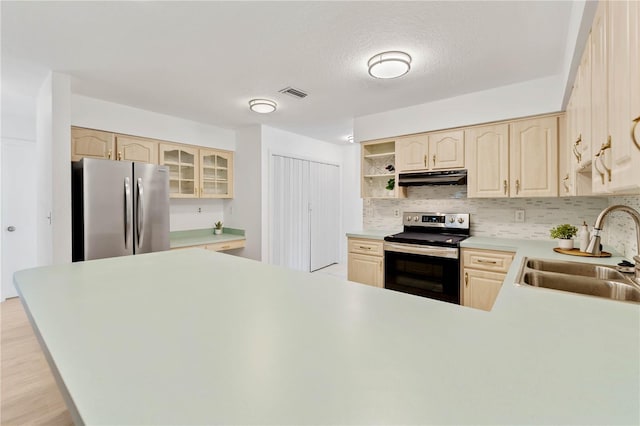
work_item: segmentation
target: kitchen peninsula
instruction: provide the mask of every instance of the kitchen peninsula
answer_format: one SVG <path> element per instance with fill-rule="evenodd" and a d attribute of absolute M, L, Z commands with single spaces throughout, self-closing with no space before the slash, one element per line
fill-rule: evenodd
<path fill-rule="evenodd" d="M 484 424 L 638 424 L 640 420 L 639 378 L 640 374 L 640 305 L 513 286 L 514 265 L 491 313 L 336 279 L 329 276 L 298 272 L 224 254 L 194 248 L 31 269 L 16 273 L 15 280 L 23 302 L 77 424 Z M 538 249 L 516 248 L 515 266 Z"/>

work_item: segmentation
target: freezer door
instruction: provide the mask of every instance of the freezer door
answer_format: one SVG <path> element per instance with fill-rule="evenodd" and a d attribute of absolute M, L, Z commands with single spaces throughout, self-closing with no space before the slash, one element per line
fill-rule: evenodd
<path fill-rule="evenodd" d="M 136 254 L 167 250 L 169 249 L 169 180 L 167 167 L 135 162 L 133 166 L 134 174 L 133 196 L 134 202 L 134 230 L 133 234 L 134 246 L 134 253 Z"/>
<path fill-rule="evenodd" d="M 132 163 L 124 161 L 118 162 L 109 160 L 85 158 L 73 164 L 73 191 L 72 200 L 74 212 L 73 217 L 73 243 L 74 261 L 106 258 L 133 254 L 133 186 Z"/>

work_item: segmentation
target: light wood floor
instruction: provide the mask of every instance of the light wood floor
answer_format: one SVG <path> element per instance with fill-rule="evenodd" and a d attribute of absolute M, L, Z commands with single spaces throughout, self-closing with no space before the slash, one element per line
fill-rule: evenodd
<path fill-rule="evenodd" d="M 1 345 L 0 349 L 1 377 L 1 389 L 0 424 L 4 426 L 39 425 L 74 425 L 44 356 L 21 304 L 17 297 L 0 303 L 1 319 Z"/>

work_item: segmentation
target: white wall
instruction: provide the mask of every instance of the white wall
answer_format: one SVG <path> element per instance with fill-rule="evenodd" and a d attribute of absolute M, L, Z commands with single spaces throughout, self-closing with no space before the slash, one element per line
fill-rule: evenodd
<path fill-rule="evenodd" d="M 256 125 L 236 130 L 236 150 L 234 156 L 234 198 L 225 202 L 224 216 L 225 220 L 225 226 L 244 229 L 246 237 L 246 248 L 239 250 L 239 255 L 257 260 L 262 260 L 262 195 L 261 191 L 262 169 L 262 129 L 260 125 Z"/>
<path fill-rule="evenodd" d="M 342 177 L 342 222 L 341 241 L 343 241 L 341 248 L 341 262 L 347 263 L 347 249 L 345 233 L 362 229 L 363 206 L 360 191 L 361 171 L 360 167 L 361 155 L 361 145 L 355 143 L 342 147 L 343 160 Z"/>
<path fill-rule="evenodd" d="M 68 263 L 72 261 L 72 238 L 71 201 L 71 170 L 69 162 L 71 155 L 70 143 L 71 137 L 70 129 L 71 117 L 71 83 L 68 75 L 53 72 L 52 77 L 53 102 L 52 131 L 52 153 L 51 158 L 52 164 L 52 190 L 56 192 L 52 200 L 52 226 L 53 248 L 53 264 Z"/>
<path fill-rule="evenodd" d="M 52 72 L 45 80 L 40 89 L 37 97 L 36 116 L 37 137 L 36 150 L 36 159 L 38 178 L 36 224 L 38 248 L 38 265 L 45 265 L 56 263 L 66 263 L 71 261 L 71 183 L 69 162 L 70 154 L 70 76 Z"/>
<path fill-rule="evenodd" d="M 583 53 L 597 7 L 597 1 L 574 0 L 572 4 L 571 18 L 567 28 L 567 43 L 565 51 L 565 58 L 563 68 L 564 93 L 562 105 L 562 111 L 566 108 L 571 92 L 575 78 Z"/>
<path fill-rule="evenodd" d="M 358 142 L 375 139 L 449 128 L 552 112 L 556 112 L 561 109 L 564 90 L 564 82 L 561 75 L 554 76 L 496 88 L 432 102 L 354 118 L 354 136 Z"/>
<path fill-rule="evenodd" d="M 125 105 L 74 94 L 71 97 L 71 125 L 110 131 L 119 133 L 152 138 L 161 140 L 229 150 L 235 150 L 235 131 L 140 109 Z M 170 199 L 170 231 L 209 228 L 218 220 L 224 221 L 224 201 L 215 199 Z"/>
<path fill-rule="evenodd" d="M 268 263 L 269 241 L 269 201 L 270 197 L 269 186 L 271 173 L 270 168 L 270 158 L 272 154 L 282 155 L 339 165 L 342 173 L 343 157 L 343 147 L 337 145 L 267 126 L 262 126 L 262 144 L 261 149 L 262 155 L 261 164 L 262 172 L 261 193 L 262 215 L 261 219 L 262 235 L 262 260 Z M 344 235 L 342 224 L 339 232 Z M 342 241 L 342 245 L 346 245 L 346 241 Z M 341 246 L 341 252 L 345 250 Z"/>
<path fill-rule="evenodd" d="M 164 140 L 174 142 L 231 150 L 235 150 L 235 132 L 231 130 L 140 109 L 129 106 L 73 94 L 71 98 L 72 119 L 72 125 Z"/>
<path fill-rule="evenodd" d="M 0 132 L 2 144 L 22 142 L 35 145 L 36 137 L 36 99 L 19 92 L 3 83 L 2 90 L 2 96 L 0 118 Z M 35 240 L 36 232 L 35 218 L 26 229 L 21 230 L 25 238 Z M 2 233 L 7 232 L 6 227 L 11 224 L 6 222 L 7 217 L 1 215 L 11 206 L 4 205 L 5 200 L 0 200 L 4 204 L 0 210 L 0 222 L 3 226 Z M 0 260 L 3 255 L 9 255 L 8 248 L 2 244 L 2 238 L 0 238 Z M 2 266 L 4 259 L 0 263 L 0 279 L 15 267 L 8 266 L 3 273 Z M 26 263 L 35 265 L 37 261 L 37 253 L 33 252 L 31 259 L 25 259 Z M 33 207 L 32 212 L 36 207 L 36 192 L 34 188 L 30 205 Z M 2 163 L 2 149 L 0 149 L 0 168 Z M 0 301 L 8 295 L 0 293 Z M 11 162 L 10 157 L 4 160 Z M 0 189 L 3 183 L 0 178 Z M 12 183 L 5 180 L 6 185 Z M 29 217 L 36 217 L 35 213 Z M 0 292 L 3 286 L 0 284 Z"/>
<path fill-rule="evenodd" d="M 218 221 L 226 222 L 224 215 L 224 208 L 222 200 L 192 199 L 171 199 L 170 204 L 170 231 L 179 231 L 197 229 L 213 228 L 214 223 Z"/>

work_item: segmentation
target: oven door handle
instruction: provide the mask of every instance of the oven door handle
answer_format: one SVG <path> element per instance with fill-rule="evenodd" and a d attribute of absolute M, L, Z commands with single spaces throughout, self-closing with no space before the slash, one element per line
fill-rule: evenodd
<path fill-rule="evenodd" d="M 458 259 L 459 253 L 457 248 L 426 246 L 384 242 L 384 250 L 386 251 L 402 253 L 422 255 L 445 258 Z"/>

